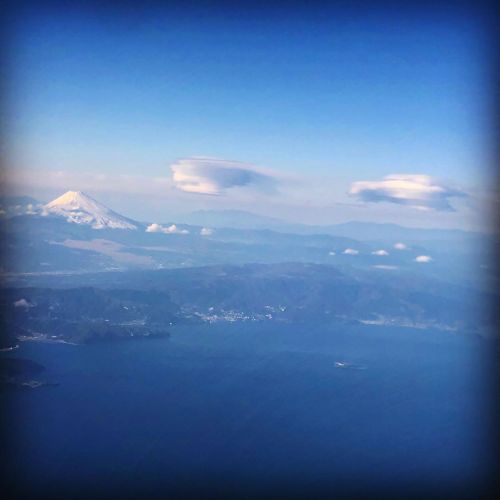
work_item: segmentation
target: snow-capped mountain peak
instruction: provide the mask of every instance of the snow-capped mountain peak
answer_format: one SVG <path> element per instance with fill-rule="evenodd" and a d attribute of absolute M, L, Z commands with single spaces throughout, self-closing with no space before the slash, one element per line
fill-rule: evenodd
<path fill-rule="evenodd" d="M 42 210 L 42 215 L 53 215 L 65 217 L 67 221 L 73 223 L 90 225 L 95 229 L 137 229 L 137 225 L 133 221 L 114 212 L 91 197 L 80 191 L 67 191 L 67 192 L 45 205 Z"/>

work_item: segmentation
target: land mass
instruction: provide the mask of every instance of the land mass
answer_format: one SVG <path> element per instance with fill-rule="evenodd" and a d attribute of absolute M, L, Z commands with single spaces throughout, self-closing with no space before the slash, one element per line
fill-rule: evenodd
<path fill-rule="evenodd" d="M 39 379 L 39 375 L 45 370 L 44 366 L 29 359 L 15 358 L 0 358 L 0 390 L 17 389 L 33 389 L 46 386 L 54 386 L 59 384 Z"/>

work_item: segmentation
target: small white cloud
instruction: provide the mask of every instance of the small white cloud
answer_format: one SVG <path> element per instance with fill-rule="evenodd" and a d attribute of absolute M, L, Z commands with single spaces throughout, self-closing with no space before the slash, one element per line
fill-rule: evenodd
<path fill-rule="evenodd" d="M 372 255 L 381 256 L 386 256 L 390 254 L 386 251 L 387 250 L 382 249 L 371 252 L 373 253 L 372 254 Z"/>
<path fill-rule="evenodd" d="M 428 175 L 416 174 L 393 174 L 383 178 L 381 181 L 360 181 L 352 183 L 349 194 L 365 202 L 386 202 L 409 206 L 421 210 L 455 211 L 449 202 L 449 198 L 454 197 L 464 197 L 465 193 L 457 189 L 440 182 Z"/>
<path fill-rule="evenodd" d="M 406 244 L 399 242 L 394 245 L 394 247 L 395 249 L 400 250 L 406 250 L 408 248 Z"/>
<path fill-rule="evenodd" d="M 13 303 L 14 307 L 19 308 L 30 309 L 28 308 L 34 307 L 33 305 L 29 303 L 26 299 L 22 298 Z"/>
<path fill-rule="evenodd" d="M 162 226 L 159 224 L 153 223 L 146 228 L 146 232 L 158 233 L 171 234 L 189 234 L 189 231 L 186 229 L 182 229 L 178 228 L 175 224 L 173 224 L 167 227 Z"/>
<path fill-rule="evenodd" d="M 330 256 L 334 256 L 337 254 L 333 251 L 330 251 L 329 254 Z"/>
<path fill-rule="evenodd" d="M 397 270 L 398 268 L 398 266 L 388 265 L 373 265 L 372 267 L 374 268 L 386 270 Z"/>
<path fill-rule="evenodd" d="M 146 229 L 146 232 L 162 232 L 162 226 L 156 223 L 152 223 L 154 224 L 150 224 Z"/>
<path fill-rule="evenodd" d="M 168 227 L 163 229 L 163 232 L 167 234 L 189 234 L 189 231 L 186 229 L 181 229 L 176 226 L 178 225 L 173 224 Z"/>
<path fill-rule="evenodd" d="M 429 263 L 431 260 L 432 262 L 432 257 L 427 255 L 420 255 L 415 258 L 415 261 L 419 263 Z"/>
<path fill-rule="evenodd" d="M 203 236 L 210 236 L 214 233 L 213 229 L 205 227 L 203 227 L 200 231 L 200 235 Z"/>
<path fill-rule="evenodd" d="M 39 204 L 27 203 L 28 204 L 2 205 L 0 208 L 0 215 L 12 216 L 25 215 L 35 215 L 39 214 L 43 206 Z"/>
<path fill-rule="evenodd" d="M 350 255 L 358 255 L 359 253 L 359 251 L 351 248 L 348 248 L 343 251 L 343 254 Z"/>
<path fill-rule="evenodd" d="M 33 204 L 28 204 L 26 207 L 26 211 L 24 212 L 28 215 L 35 215 L 38 213 L 37 208 Z"/>

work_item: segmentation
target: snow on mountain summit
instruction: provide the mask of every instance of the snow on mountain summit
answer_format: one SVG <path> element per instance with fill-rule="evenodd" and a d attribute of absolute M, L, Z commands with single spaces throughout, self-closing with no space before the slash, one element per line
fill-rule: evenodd
<path fill-rule="evenodd" d="M 138 229 L 133 221 L 114 212 L 91 197 L 80 191 L 67 191 L 67 192 L 45 205 L 42 211 L 43 215 L 53 215 L 65 217 L 67 221 L 73 223 L 90 225 L 95 229 Z"/>

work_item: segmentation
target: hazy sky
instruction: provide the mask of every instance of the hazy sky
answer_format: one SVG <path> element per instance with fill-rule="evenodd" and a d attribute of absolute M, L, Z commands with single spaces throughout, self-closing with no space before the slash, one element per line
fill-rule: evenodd
<path fill-rule="evenodd" d="M 108 10 L 25 8 L 12 20 L 8 64 L 9 86 L 8 157 L 14 191 L 48 198 L 68 189 L 82 189 L 130 216 L 168 220 L 172 214 L 203 208 L 236 208 L 309 222 L 327 223 L 351 219 L 385 221 L 427 226 L 465 226 L 475 224 L 478 201 L 487 182 L 487 151 L 488 61 L 485 37 L 480 24 L 470 13 L 443 8 L 403 11 L 388 7 L 370 10 L 291 8 L 287 9 L 189 8 L 153 8 Z"/>

